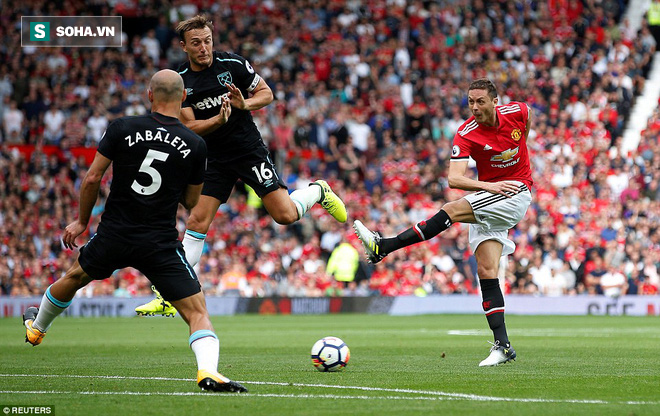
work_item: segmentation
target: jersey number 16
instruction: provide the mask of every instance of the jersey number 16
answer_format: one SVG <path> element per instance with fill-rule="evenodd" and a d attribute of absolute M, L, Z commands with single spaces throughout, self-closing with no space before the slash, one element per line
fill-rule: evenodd
<path fill-rule="evenodd" d="M 272 170 L 265 166 L 265 162 L 262 162 L 260 169 L 259 170 L 257 166 L 253 166 L 252 169 L 254 172 L 259 182 L 260 183 L 262 183 L 266 180 L 268 180 L 272 178 L 274 174 Z"/>

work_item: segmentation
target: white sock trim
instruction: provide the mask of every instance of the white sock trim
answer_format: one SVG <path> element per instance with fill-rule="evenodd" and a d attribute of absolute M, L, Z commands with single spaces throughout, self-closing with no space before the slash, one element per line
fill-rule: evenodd
<path fill-rule="evenodd" d="M 198 370 L 203 370 L 217 372 L 219 357 L 219 340 L 214 336 L 205 336 L 195 340 L 190 343 L 190 347 L 195 354 L 198 366 Z"/>
<path fill-rule="evenodd" d="M 298 189 L 291 193 L 290 196 L 296 206 L 298 213 L 299 219 L 316 203 L 320 200 L 321 196 L 321 190 L 320 186 L 309 186 L 306 188 Z"/>
<path fill-rule="evenodd" d="M 184 249 L 186 259 L 191 266 L 196 266 L 200 259 L 204 248 L 205 239 L 206 235 L 189 230 L 187 230 L 185 234 L 182 242 Z"/>

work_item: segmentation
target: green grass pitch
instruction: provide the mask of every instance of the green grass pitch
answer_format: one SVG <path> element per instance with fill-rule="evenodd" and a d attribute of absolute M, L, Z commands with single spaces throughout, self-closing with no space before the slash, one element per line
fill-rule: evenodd
<path fill-rule="evenodd" d="M 478 362 L 487 356 L 491 334 L 482 315 L 449 315 L 398 317 L 378 315 L 239 316 L 211 318 L 221 342 L 220 371 L 230 378 L 243 382 L 251 391 L 244 395 L 201 392 L 195 383 L 196 363 L 187 343 L 188 329 L 180 318 L 143 317 L 127 318 L 59 318 L 38 348 L 24 343 L 24 330 L 18 318 L 0 320 L 0 405 L 55 405 L 55 415 L 208 415 L 487 415 L 660 415 L 660 321 L 657 317 L 507 316 L 510 338 L 519 355 L 515 363 L 489 368 L 478 368 Z M 309 354 L 314 341 L 329 335 L 341 337 L 352 349 L 348 367 L 341 373 L 320 373 L 312 366 Z"/>

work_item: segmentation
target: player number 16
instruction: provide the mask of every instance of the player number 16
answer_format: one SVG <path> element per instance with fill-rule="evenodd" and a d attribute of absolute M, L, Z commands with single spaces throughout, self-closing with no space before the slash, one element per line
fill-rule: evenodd
<path fill-rule="evenodd" d="M 257 166 L 253 166 L 252 169 L 254 171 L 259 183 L 263 183 L 265 179 L 266 180 L 271 179 L 273 176 L 273 171 L 269 168 L 265 166 L 265 162 L 262 162 L 262 163 L 259 170 Z"/>

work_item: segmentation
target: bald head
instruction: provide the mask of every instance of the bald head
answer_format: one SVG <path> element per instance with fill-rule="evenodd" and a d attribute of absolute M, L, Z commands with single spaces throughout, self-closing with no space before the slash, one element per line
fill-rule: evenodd
<path fill-rule="evenodd" d="M 149 87 L 155 104 L 160 103 L 181 102 L 183 96 L 184 84 L 180 75 L 172 70 L 166 69 L 157 72 L 151 79 Z"/>

